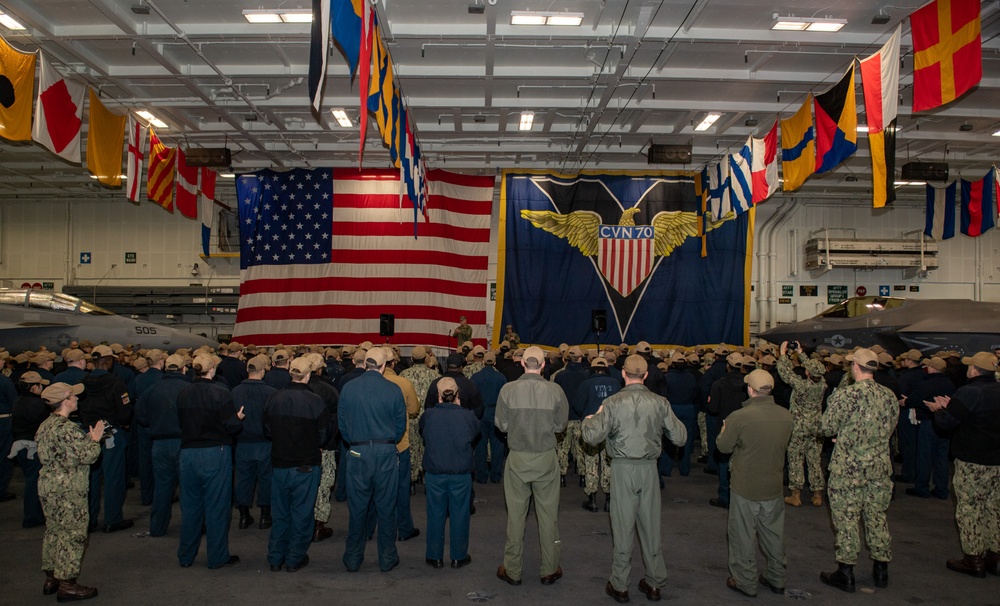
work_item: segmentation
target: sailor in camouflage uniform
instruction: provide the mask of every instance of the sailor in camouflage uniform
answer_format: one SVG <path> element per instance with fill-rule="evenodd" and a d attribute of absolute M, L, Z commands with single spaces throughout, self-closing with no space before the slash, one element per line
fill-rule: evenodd
<path fill-rule="evenodd" d="M 783 500 L 786 504 L 797 507 L 801 506 L 800 493 L 805 484 L 804 463 L 808 468 L 808 475 L 813 494 L 811 502 L 816 507 L 822 506 L 825 480 L 821 464 L 821 453 L 823 442 L 818 433 L 826 384 L 824 379 L 825 367 L 819 360 L 805 360 L 799 343 L 799 358 L 805 363 L 806 379 L 794 372 L 792 357 L 787 351 L 788 342 L 782 342 L 777 367 L 780 378 L 792 388 L 790 407 L 794 422 L 791 439 L 787 449 L 788 485 L 791 495 Z"/>
<path fill-rule="evenodd" d="M 428 350 L 421 346 L 417 346 L 411 351 L 412 366 L 402 371 L 399 376 L 410 381 L 416 392 L 419 404 L 419 409 L 417 414 L 408 419 L 409 425 L 408 435 L 410 440 L 411 462 L 411 483 L 416 483 L 420 478 L 423 471 L 423 462 L 424 444 L 418 428 L 419 419 L 424 410 L 424 403 L 430 385 L 441 376 L 437 371 L 427 366 L 425 362 L 428 355 Z"/>
<path fill-rule="evenodd" d="M 898 403 L 891 390 L 876 383 L 872 377 L 879 364 L 876 354 L 869 349 L 859 349 L 852 355 L 847 356 L 855 382 L 850 386 L 839 390 L 831 396 L 820 424 L 820 435 L 837 437 L 829 468 L 830 474 L 828 491 L 835 534 L 837 571 L 819 575 L 824 583 L 848 592 L 855 591 L 854 567 L 860 547 L 858 519 L 864 519 L 866 538 L 873 561 L 873 582 L 878 587 L 888 587 L 888 563 L 891 559 L 890 538 L 886 520 L 886 511 L 890 502 L 892 487 L 889 445 L 898 417 Z"/>
<path fill-rule="evenodd" d="M 997 357 L 988 352 L 979 352 L 972 356 L 962 358 L 962 363 L 966 365 L 968 382 L 957 390 L 953 396 L 936 396 L 933 402 L 924 401 L 935 414 L 935 422 L 943 429 L 952 430 L 951 452 L 954 457 L 954 486 L 956 499 L 956 518 L 963 554 L 962 559 L 946 560 L 947 569 L 982 579 L 989 573 L 1000 577 L 1000 524 L 997 513 L 1000 509 L 1000 385 L 996 380 Z"/>
<path fill-rule="evenodd" d="M 85 433 L 79 426 L 68 419 L 69 414 L 77 410 L 77 396 L 85 390 L 82 384 L 71 386 L 65 383 L 53 383 L 42 392 L 41 397 L 54 411 L 41 425 L 36 435 L 38 456 L 42 466 L 39 478 L 39 495 L 46 520 L 42 551 L 42 568 L 46 575 L 42 594 L 49 595 L 58 592 L 58 602 L 82 600 L 97 596 L 98 589 L 77 584 L 76 579 L 79 573 L 87 541 L 89 518 L 88 498 L 90 467 L 102 453 L 99 444 L 105 429 L 104 421 L 99 421 Z"/>
<path fill-rule="evenodd" d="M 463 344 L 472 340 L 472 326 L 467 323 L 467 319 L 464 315 L 459 317 L 460 323 L 453 332 L 452 335 L 456 340 L 456 350 L 461 351 Z"/>
<path fill-rule="evenodd" d="M 462 371 L 465 377 L 470 378 L 475 374 L 480 371 L 485 367 L 484 358 L 486 350 L 483 346 L 477 345 L 471 351 L 473 361 L 465 366 Z"/>

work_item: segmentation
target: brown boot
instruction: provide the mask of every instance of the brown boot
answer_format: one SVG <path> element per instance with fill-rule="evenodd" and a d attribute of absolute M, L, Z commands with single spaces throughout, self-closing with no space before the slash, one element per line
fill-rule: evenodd
<path fill-rule="evenodd" d="M 45 570 L 46 579 L 43 588 L 43 595 L 51 595 L 57 593 L 59 586 L 59 581 L 54 576 L 54 570 Z"/>
<path fill-rule="evenodd" d="M 325 523 L 317 520 L 314 523 L 314 529 L 313 542 L 320 542 L 333 536 L 333 530 L 325 527 Z"/>
<path fill-rule="evenodd" d="M 796 507 L 800 507 L 802 505 L 800 497 L 800 490 L 792 490 L 790 496 L 784 498 L 784 502 L 789 505 Z"/>
<path fill-rule="evenodd" d="M 988 550 L 987 550 L 985 558 L 986 568 L 987 572 L 996 576 L 1000 576 L 1000 553 Z"/>
<path fill-rule="evenodd" d="M 82 586 L 77 583 L 75 578 L 71 579 L 58 581 L 58 588 L 57 601 L 62 602 L 77 601 L 90 599 L 95 597 L 99 594 L 97 588 Z"/>
<path fill-rule="evenodd" d="M 986 561 L 984 555 L 971 555 L 965 554 L 961 560 L 949 560 L 945 563 L 948 569 L 978 578 L 986 578 Z"/>
<path fill-rule="evenodd" d="M 815 490 L 817 491 L 813 491 L 812 499 L 811 500 L 811 504 L 816 507 L 821 507 L 823 504 L 823 492 L 819 490 Z"/>

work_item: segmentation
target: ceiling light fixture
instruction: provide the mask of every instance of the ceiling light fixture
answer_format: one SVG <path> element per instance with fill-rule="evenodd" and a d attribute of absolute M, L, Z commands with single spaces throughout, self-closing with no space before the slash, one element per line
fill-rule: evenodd
<path fill-rule="evenodd" d="M 992 134 L 992 136 L 996 137 L 1000 137 L 1000 129 Z"/>
<path fill-rule="evenodd" d="M 709 113 L 702 121 L 702 122 L 697 125 L 694 130 L 698 132 L 706 131 L 709 128 L 722 116 L 718 113 Z"/>
<path fill-rule="evenodd" d="M 858 125 L 856 128 L 856 132 L 861 133 L 868 133 L 869 131 L 869 127 L 865 125 Z"/>
<path fill-rule="evenodd" d="M 534 118 L 534 111 L 523 111 L 520 116 L 519 131 L 528 131 L 532 129 L 533 122 Z"/>
<path fill-rule="evenodd" d="M 219 177 L 229 179 L 235 178 L 235 173 L 229 172 L 222 172 L 224 173 L 219 173 Z"/>
<path fill-rule="evenodd" d="M 169 128 L 167 124 L 158 118 L 148 111 L 143 110 L 141 111 L 136 111 L 137 115 L 145 120 L 151 125 L 158 128 L 165 129 Z"/>
<path fill-rule="evenodd" d="M 752 117 L 745 120 L 745 126 L 750 127 L 756 127 L 758 124 L 758 119 Z"/>
<path fill-rule="evenodd" d="M 527 25 L 570 26 L 581 26 L 585 14 L 578 12 L 556 12 L 534 11 L 511 11 L 511 25 Z"/>
<path fill-rule="evenodd" d="M 19 31 L 26 30 L 25 26 L 20 23 L 12 17 L 6 13 L 0 12 L 0 24 L 11 30 Z"/>
<path fill-rule="evenodd" d="M 963 132 L 969 132 L 973 130 L 973 125 L 967 122 L 966 122 L 961 125 L 960 124 L 959 130 Z"/>
<path fill-rule="evenodd" d="M 134 14 L 141 15 L 150 15 L 150 10 L 149 6 L 144 3 L 140 2 L 141 3 L 131 5 L 130 9 Z"/>
<path fill-rule="evenodd" d="M 249 23 L 260 24 L 289 23 L 311 23 L 313 19 L 313 15 L 311 9 L 246 9 L 242 11 L 244 17 Z"/>
<path fill-rule="evenodd" d="M 353 127 L 353 123 L 347 115 L 345 110 L 341 109 L 332 109 L 332 114 L 340 126 L 345 128 L 349 128 Z"/>
<path fill-rule="evenodd" d="M 776 12 L 773 16 L 775 21 L 771 28 L 773 31 L 793 31 L 830 32 L 837 32 L 844 27 L 847 23 L 846 19 L 832 18 L 810 18 L 780 17 Z"/>

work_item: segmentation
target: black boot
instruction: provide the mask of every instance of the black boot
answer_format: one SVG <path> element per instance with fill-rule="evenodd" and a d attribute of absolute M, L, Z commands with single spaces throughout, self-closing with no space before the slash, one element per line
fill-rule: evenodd
<path fill-rule="evenodd" d="M 851 593 L 855 592 L 855 581 L 853 569 L 853 565 L 845 564 L 838 562 L 838 569 L 833 573 L 820 572 L 821 581 L 828 585 L 842 590 Z"/>
<path fill-rule="evenodd" d="M 604 507 L 604 512 L 610 512 L 610 506 L 611 498 L 609 493 L 608 493 L 604 496 L 606 496 Z"/>
<path fill-rule="evenodd" d="M 579 487 L 584 488 L 586 485 L 585 476 L 580 474 L 579 479 Z"/>
<path fill-rule="evenodd" d="M 54 576 L 54 570 L 45 570 L 46 579 L 43 586 L 43 595 L 51 595 L 57 593 L 59 586 L 59 581 Z"/>
<path fill-rule="evenodd" d="M 79 601 L 90 599 L 98 595 L 98 591 L 96 588 L 79 585 L 75 578 L 66 580 L 60 579 L 58 582 L 57 602 Z"/>
<path fill-rule="evenodd" d="M 566 487 L 566 477 L 565 475 L 561 475 L 560 482 L 560 486 L 564 488 Z"/>
<path fill-rule="evenodd" d="M 596 493 L 588 495 L 588 500 L 583 503 L 582 507 L 587 510 L 593 512 L 598 512 L 599 508 L 596 501 Z"/>
<path fill-rule="evenodd" d="M 271 508 L 270 506 L 260 506 L 260 513 L 259 530 L 265 530 L 271 528 L 272 525 Z"/>
<path fill-rule="evenodd" d="M 888 585 L 888 562 L 886 562 L 875 560 L 873 563 L 873 568 L 872 573 L 874 585 L 879 588 L 886 588 Z"/>
<path fill-rule="evenodd" d="M 249 528 L 254 522 L 254 519 L 249 515 L 249 506 L 239 506 L 238 508 L 240 516 L 238 526 L 241 530 Z"/>

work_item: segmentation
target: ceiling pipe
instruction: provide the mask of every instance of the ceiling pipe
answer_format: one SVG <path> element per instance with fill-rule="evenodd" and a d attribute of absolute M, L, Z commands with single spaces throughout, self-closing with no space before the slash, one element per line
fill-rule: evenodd
<path fill-rule="evenodd" d="M 772 328 L 776 326 L 777 322 L 776 318 L 777 314 L 777 282 L 776 278 L 777 272 L 776 268 L 777 254 L 776 250 L 777 244 L 776 239 L 780 229 L 785 223 L 792 218 L 801 205 L 795 203 L 795 198 L 789 198 L 790 203 L 785 211 L 775 223 L 769 235 L 768 264 L 769 262 L 768 303 L 769 308 L 768 317 L 768 328 Z"/>
<path fill-rule="evenodd" d="M 200 45 L 193 42 L 188 38 L 186 33 L 171 19 L 163 12 L 153 0 L 147 0 L 146 4 L 172 29 L 176 32 L 178 38 L 186 42 L 191 50 L 222 79 L 225 84 L 255 113 L 260 116 L 264 116 L 268 114 L 245 94 L 234 85 L 231 77 L 226 74 L 210 59 L 202 51 Z M 276 134 L 292 153 L 308 166 L 312 166 L 305 156 L 296 150 L 281 130 Z"/>
<path fill-rule="evenodd" d="M 776 210 L 761 226 L 758 236 L 755 240 L 758 244 L 756 253 L 758 274 L 755 300 L 757 309 L 758 327 L 758 333 L 763 331 L 766 324 L 766 308 L 768 281 L 767 258 L 767 250 L 770 234 L 774 224 L 781 216 L 790 202 L 790 198 L 783 198 Z"/>

